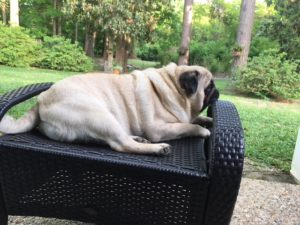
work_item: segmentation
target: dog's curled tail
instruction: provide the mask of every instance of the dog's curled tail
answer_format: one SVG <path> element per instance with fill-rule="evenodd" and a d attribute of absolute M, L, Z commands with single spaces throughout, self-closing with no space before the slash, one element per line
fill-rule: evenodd
<path fill-rule="evenodd" d="M 36 105 L 22 117 L 18 119 L 15 119 L 8 115 L 5 115 L 0 122 L 0 132 L 7 134 L 12 134 L 23 133 L 31 130 L 37 126 L 39 121 L 39 119 L 38 106 Z"/>

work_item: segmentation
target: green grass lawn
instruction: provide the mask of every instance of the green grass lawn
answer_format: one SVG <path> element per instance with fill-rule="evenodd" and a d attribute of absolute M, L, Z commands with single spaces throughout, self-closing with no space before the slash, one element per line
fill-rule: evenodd
<path fill-rule="evenodd" d="M 77 73 L 71 72 L 65 72 L 49 70 L 32 68 L 16 68 L 4 66 L 0 66 L 0 95 L 8 91 L 28 84 L 46 82 L 54 82 L 62 79 L 68 76 L 76 74 Z M 30 109 L 36 102 L 35 98 L 34 98 L 27 101 L 12 108 L 9 113 L 16 117 L 20 116 L 26 111 Z"/>
<path fill-rule="evenodd" d="M 232 91 L 232 88 L 227 80 L 217 80 L 216 83 L 221 95 L 220 99 L 232 101 L 236 106 L 239 112 L 245 132 L 246 148 L 246 156 L 258 163 L 262 163 L 268 165 L 272 165 L 284 171 L 289 171 L 297 134 L 298 128 L 300 124 L 300 104 L 280 103 L 271 101 L 239 96 Z M 0 94 L 12 89 L 32 83 L 56 81 L 76 73 L 55 71 L 29 68 L 15 68 L 0 66 Z M 15 116 L 20 116 L 23 112 L 28 110 L 33 105 L 35 100 L 32 99 L 15 107 L 9 112 Z M 153 64 L 148 66 L 155 66 Z"/>
<path fill-rule="evenodd" d="M 140 69 L 143 69 L 151 67 L 159 67 L 160 65 L 160 63 L 159 62 L 147 61 L 142 60 L 138 59 L 129 59 L 128 62 L 128 64 L 130 64 Z"/>
<path fill-rule="evenodd" d="M 232 91 L 228 81 L 223 80 L 215 82 L 221 93 L 221 99 L 233 102 L 236 106 L 240 115 L 245 134 L 246 150 L 246 156 L 258 163 L 262 163 L 266 165 L 271 165 L 283 171 L 289 172 L 297 135 L 298 129 L 300 125 L 300 104 L 294 103 L 283 103 L 247 97 L 236 96 Z"/>

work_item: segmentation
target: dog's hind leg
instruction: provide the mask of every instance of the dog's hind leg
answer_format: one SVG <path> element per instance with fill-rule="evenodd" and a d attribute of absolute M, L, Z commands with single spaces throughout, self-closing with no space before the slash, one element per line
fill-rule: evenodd
<path fill-rule="evenodd" d="M 95 118 L 95 120 L 87 120 L 89 121 L 88 125 L 89 135 L 94 139 L 105 141 L 111 148 L 117 151 L 121 152 L 143 154 L 156 154 L 160 155 L 165 154 L 169 154 L 171 150 L 170 145 L 163 143 L 152 144 L 150 143 L 139 143 L 138 141 L 134 140 L 135 136 L 131 136 L 124 130 L 119 122 L 115 118 L 115 117 L 108 112 L 101 112 L 97 113 L 93 113 L 93 115 L 89 115 L 89 118 Z"/>
<path fill-rule="evenodd" d="M 163 143 L 152 144 L 150 143 L 141 143 L 134 140 L 129 136 L 125 137 L 127 138 L 122 139 L 112 140 L 108 140 L 108 144 L 115 150 L 122 152 L 132 153 L 143 154 L 148 154 L 165 155 L 169 154 L 171 151 L 171 147 L 169 144 Z"/>

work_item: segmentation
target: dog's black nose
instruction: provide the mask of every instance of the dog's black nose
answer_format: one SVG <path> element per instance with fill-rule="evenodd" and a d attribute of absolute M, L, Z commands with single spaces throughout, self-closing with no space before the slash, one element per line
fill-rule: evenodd
<path fill-rule="evenodd" d="M 214 80 L 211 80 L 209 85 L 208 86 L 204 91 L 205 96 L 202 109 L 201 108 L 201 113 L 206 107 L 207 109 L 208 105 L 212 104 L 218 100 L 219 96 L 219 92 L 216 88 L 215 85 Z"/>

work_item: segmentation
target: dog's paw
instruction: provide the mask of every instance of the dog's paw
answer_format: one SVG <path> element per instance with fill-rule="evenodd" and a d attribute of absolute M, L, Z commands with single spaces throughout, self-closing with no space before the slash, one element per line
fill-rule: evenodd
<path fill-rule="evenodd" d="M 203 137 L 206 138 L 210 136 L 211 134 L 212 133 L 208 130 L 209 129 L 203 128 L 201 132 Z"/>
<path fill-rule="evenodd" d="M 157 154 L 162 155 L 169 155 L 171 152 L 172 148 L 169 144 L 161 143 L 163 144 L 159 144 L 159 149 L 157 153 Z"/>
<path fill-rule="evenodd" d="M 151 143 L 151 142 L 144 138 L 137 136 L 132 136 L 133 140 L 138 142 L 141 143 Z"/>
<path fill-rule="evenodd" d="M 194 136 L 199 136 L 205 138 L 209 137 L 211 134 L 209 130 L 208 129 L 201 126 L 198 126 L 196 131 L 196 135 Z"/>

